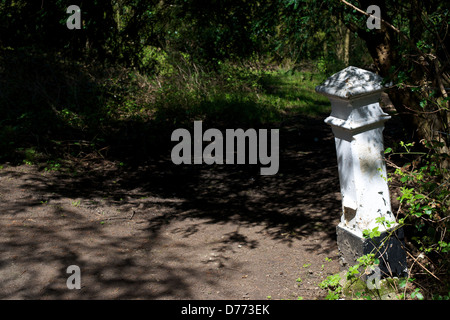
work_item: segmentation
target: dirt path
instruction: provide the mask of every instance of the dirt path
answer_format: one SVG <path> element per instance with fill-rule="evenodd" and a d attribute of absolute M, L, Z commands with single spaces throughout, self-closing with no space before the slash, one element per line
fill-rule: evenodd
<path fill-rule="evenodd" d="M 34 165 L 11 166 L 5 163 L 0 172 L 0 299 L 265 299 L 269 296 L 273 299 L 322 299 L 326 293 L 316 286 L 327 276 L 339 271 L 335 233 L 340 207 L 339 185 L 332 134 L 321 118 L 304 118 L 283 126 L 280 132 L 280 170 L 276 176 L 259 176 L 259 166 L 174 166 L 169 157 L 147 162 L 136 168 L 105 161 L 86 161 L 77 165 L 71 170 L 46 171 Z M 68 290 L 66 267 L 77 264 L 81 270 L 81 290 Z"/>

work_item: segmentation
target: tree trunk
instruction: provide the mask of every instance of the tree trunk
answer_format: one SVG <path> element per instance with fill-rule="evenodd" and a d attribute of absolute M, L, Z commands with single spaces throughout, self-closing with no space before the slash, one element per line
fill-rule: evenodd
<path fill-rule="evenodd" d="M 350 30 L 343 24 L 341 20 L 337 20 L 337 36 L 338 38 L 336 42 L 336 55 L 339 60 L 343 62 L 345 66 L 349 66 L 349 62 L 350 40 Z"/>
<path fill-rule="evenodd" d="M 433 109 L 423 109 L 420 104 L 422 98 L 418 92 L 412 92 L 408 87 L 402 88 L 396 87 L 388 91 L 389 97 L 402 119 L 402 121 L 410 139 L 419 143 L 423 139 L 427 141 L 439 141 L 445 145 L 439 150 L 442 153 L 448 153 L 450 144 L 449 127 L 449 115 L 445 110 Z M 366 43 L 367 48 L 373 59 L 376 70 L 383 77 L 392 78 L 392 66 L 397 66 L 401 65 L 394 48 L 397 46 L 397 34 L 392 30 L 382 23 L 381 28 L 375 33 L 369 33 L 361 29 L 354 30 Z M 428 68 L 423 68 L 419 65 L 415 67 L 408 75 L 412 83 L 421 87 L 426 83 L 433 83 L 438 89 L 437 78 L 438 80 L 437 70 L 430 73 L 430 68 L 435 61 L 431 61 L 425 62 Z M 411 33 L 420 35 L 422 29 L 415 24 Z M 449 168 L 449 162 L 441 164 L 445 167 Z M 417 4 L 417 0 L 412 2 Z M 411 39 L 413 42 L 417 39 Z"/>
<path fill-rule="evenodd" d="M 343 60 L 345 65 L 348 66 L 349 66 L 349 60 L 350 42 L 350 30 L 347 28 L 345 32 L 344 47 L 344 56 Z"/>

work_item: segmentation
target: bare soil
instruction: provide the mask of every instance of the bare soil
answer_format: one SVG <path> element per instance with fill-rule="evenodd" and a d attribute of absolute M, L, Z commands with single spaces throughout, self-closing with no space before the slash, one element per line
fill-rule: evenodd
<path fill-rule="evenodd" d="M 170 150 L 161 156 L 135 165 L 97 158 L 74 161 L 58 170 L 45 170 L 43 165 L 13 165 L 6 163 L 0 171 L 0 299 L 269 299 L 323 299 L 326 293 L 317 286 L 326 276 L 339 271 L 338 252 L 335 235 L 340 213 L 340 193 L 334 141 L 330 128 L 320 118 L 297 118 L 281 126 L 280 133 L 280 171 L 274 176 L 259 175 L 260 165 L 193 165 L 175 166 L 170 159 Z M 81 290 L 69 290 L 65 284 L 69 275 L 66 270 L 72 264 L 81 268 Z"/>

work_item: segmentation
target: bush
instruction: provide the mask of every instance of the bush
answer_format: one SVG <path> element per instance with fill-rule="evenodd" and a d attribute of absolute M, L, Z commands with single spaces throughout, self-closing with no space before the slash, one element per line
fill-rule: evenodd
<path fill-rule="evenodd" d="M 407 237 L 413 246 L 408 248 L 408 254 L 412 260 L 410 268 L 410 276 L 417 279 L 422 278 L 421 288 L 426 288 L 428 297 L 449 293 L 450 285 L 450 275 L 449 271 L 450 261 L 450 236 L 448 232 L 450 225 L 450 173 L 442 164 L 448 159 L 449 155 L 441 152 L 442 144 L 436 141 L 422 141 L 422 146 L 414 149 L 414 143 L 405 143 L 401 141 L 395 148 L 387 148 L 386 152 L 389 156 L 388 163 L 396 170 L 391 174 L 389 179 L 393 187 L 397 187 L 399 194 L 398 198 L 399 206 L 397 215 L 398 221 L 404 228 Z M 400 155 L 406 162 L 402 167 L 395 165 L 390 159 Z"/>

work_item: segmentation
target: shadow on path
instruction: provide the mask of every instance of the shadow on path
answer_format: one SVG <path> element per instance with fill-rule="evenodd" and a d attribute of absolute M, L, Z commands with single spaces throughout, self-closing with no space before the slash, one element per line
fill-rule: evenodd
<path fill-rule="evenodd" d="M 0 239 L 0 298 L 89 299 L 194 299 L 223 298 L 239 299 L 245 297 L 262 299 L 271 286 L 282 296 L 292 289 L 284 282 L 295 281 L 295 271 L 301 262 L 316 257 L 317 278 L 324 257 L 336 255 L 335 232 L 340 210 L 339 184 L 333 137 L 323 118 L 297 117 L 283 124 L 280 129 L 280 170 L 275 176 L 263 176 L 259 174 L 260 165 L 174 165 L 170 160 L 170 149 L 163 157 L 130 166 L 121 166 L 108 162 L 79 164 L 73 170 L 48 172 L 27 166 L 6 167 L 0 171 L 1 198 L 0 211 L 1 234 Z M 82 290 L 68 290 L 66 286 L 66 267 L 73 264 L 80 266 L 82 273 Z M 319 296 L 312 289 L 301 294 L 313 298 Z M 287 273 L 294 278 L 285 280 Z"/>

